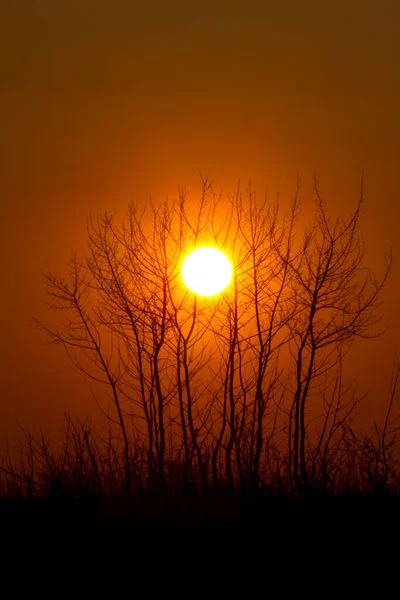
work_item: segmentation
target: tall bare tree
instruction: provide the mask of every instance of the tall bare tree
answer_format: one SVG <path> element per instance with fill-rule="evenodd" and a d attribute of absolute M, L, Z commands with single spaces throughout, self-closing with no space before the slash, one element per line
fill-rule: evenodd
<path fill-rule="evenodd" d="M 359 230 L 360 213 L 363 200 L 363 188 L 355 210 L 347 220 L 335 219 L 329 216 L 315 179 L 314 184 L 316 213 L 314 223 L 305 230 L 303 241 L 298 248 L 293 248 L 290 258 L 283 258 L 288 267 L 294 310 L 288 324 L 290 332 L 290 349 L 295 368 L 293 399 L 290 410 L 289 431 L 289 457 L 291 474 L 297 488 L 308 487 L 310 474 L 307 453 L 307 411 L 323 378 L 339 364 L 343 354 L 355 339 L 373 337 L 376 333 L 375 326 L 379 320 L 377 309 L 381 301 L 381 292 L 386 283 L 392 262 L 391 253 L 387 257 L 384 275 L 379 281 L 364 265 L 364 245 Z M 336 398 L 340 400 L 333 411 L 334 421 L 342 407 L 342 393 L 338 389 Z M 325 407 L 325 416 L 332 412 L 333 399 Z M 323 394 L 319 393 L 319 399 L 326 400 Z M 337 387 L 337 379 L 333 385 Z"/>
<path fill-rule="evenodd" d="M 344 429 L 357 405 L 357 397 L 346 394 L 342 385 L 341 358 L 353 339 L 374 335 L 378 318 L 377 307 L 392 263 L 389 255 L 384 275 L 379 282 L 364 266 L 364 248 L 358 230 L 363 194 L 348 221 L 331 218 L 315 183 L 315 219 L 300 243 L 298 233 L 302 226 L 298 186 L 289 210 L 283 211 L 278 201 L 271 204 L 266 197 L 259 201 L 251 185 L 227 198 L 216 195 L 208 179 L 203 179 L 199 201 L 189 202 L 182 188 L 176 201 L 146 206 L 141 212 L 133 205 L 121 222 L 109 213 L 88 221 L 88 251 L 83 257 L 72 256 L 68 278 L 45 274 L 51 306 L 67 315 L 58 328 L 40 323 L 52 342 L 63 344 L 73 363 L 89 377 L 109 387 L 114 409 L 107 417 L 119 431 L 119 442 L 124 458 L 124 485 L 127 493 L 134 488 L 138 448 L 145 458 L 148 480 L 165 495 L 171 483 L 169 474 L 180 468 L 183 487 L 226 484 L 257 489 L 271 477 L 271 456 L 276 456 L 279 472 L 291 482 L 292 489 L 301 490 L 327 477 L 338 457 Z M 198 297 L 183 286 L 181 275 L 182 261 L 190 250 L 201 245 L 215 245 L 227 253 L 234 265 L 233 283 L 221 295 L 211 298 Z M 310 431 L 310 412 L 320 411 L 322 427 L 313 441 Z M 98 463 L 87 436 L 82 438 L 93 465 Z M 277 448 L 286 438 L 287 458 Z"/>

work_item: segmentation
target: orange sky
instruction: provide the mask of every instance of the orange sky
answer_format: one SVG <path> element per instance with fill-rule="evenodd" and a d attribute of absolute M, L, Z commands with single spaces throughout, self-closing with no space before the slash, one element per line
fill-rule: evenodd
<path fill-rule="evenodd" d="M 17 435 L 17 419 L 26 427 L 35 421 L 47 427 L 59 422 L 65 408 L 83 414 L 96 411 L 85 383 L 64 358 L 61 348 L 42 347 L 40 333 L 29 321 L 33 315 L 46 316 L 40 270 L 64 271 L 71 249 L 84 247 L 86 219 L 89 212 L 124 211 L 128 202 L 177 196 L 177 185 L 186 185 L 189 195 L 199 192 L 199 171 L 212 177 L 217 187 L 231 192 L 239 179 L 252 179 L 255 188 L 288 200 L 294 193 L 297 175 L 301 175 L 303 199 L 310 198 L 312 173 L 317 172 L 322 193 L 337 211 L 349 209 L 358 196 L 361 169 L 365 174 L 364 232 L 370 264 L 380 272 L 384 252 L 391 243 L 397 262 L 400 255 L 399 229 L 400 203 L 398 176 L 400 169 L 400 9 L 397 0 L 362 0 L 254 2 L 147 2 L 145 7 L 129 0 L 56 0 L 4 0 L 0 8 L 0 124 L 2 323 L 1 343 L 0 440 Z M 363 345 L 354 356 L 354 371 L 363 389 L 371 387 L 371 416 L 379 409 L 379 390 L 387 386 L 394 352 L 399 352 L 400 317 L 398 313 L 399 269 L 396 262 L 385 297 L 384 322 L 389 328 L 383 338 Z"/>

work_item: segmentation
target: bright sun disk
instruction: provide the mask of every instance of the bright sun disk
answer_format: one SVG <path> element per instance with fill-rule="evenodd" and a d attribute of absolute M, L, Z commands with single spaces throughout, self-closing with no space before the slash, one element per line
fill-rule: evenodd
<path fill-rule="evenodd" d="M 185 259 L 182 266 L 182 277 L 185 284 L 193 293 L 202 296 L 213 296 L 223 291 L 229 284 L 232 278 L 233 270 L 232 265 L 228 257 L 221 251 L 215 247 L 205 246 L 193 250 Z"/>

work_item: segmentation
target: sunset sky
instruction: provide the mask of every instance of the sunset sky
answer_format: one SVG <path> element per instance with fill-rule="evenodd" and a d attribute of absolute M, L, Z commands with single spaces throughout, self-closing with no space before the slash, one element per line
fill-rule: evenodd
<path fill-rule="evenodd" d="M 384 335 L 355 349 L 353 368 L 362 390 L 371 389 L 371 417 L 379 416 L 381 389 L 386 393 L 395 352 L 400 353 L 399 277 L 400 241 L 400 5 L 397 0 L 280 0 L 191 2 L 179 0 L 138 2 L 130 0 L 3 0 L 0 9 L 0 57 L 1 289 L 1 341 L 0 440 L 18 435 L 18 423 L 27 428 L 35 422 L 48 428 L 60 423 L 65 408 L 82 415 L 97 412 L 84 378 L 68 363 L 61 348 L 42 346 L 43 336 L 30 321 L 35 316 L 46 318 L 41 270 L 64 273 L 72 249 L 84 250 L 87 215 L 107 211 L 122 214 L 129 203 L 176 197 L 178 186 L 186 186 L 188 195 L 195 198 L 200 188 L 199 171 L 212 177 L 217 190 L 232 191 L 239 180 L 250 180 L 262 196 L 267 186 L 270 194 L 289 202 L 295 191 L 297 176 L 302 178 L 301 194 L 305 201 L 311 198 L 312 176 L 316 172 L 323 196 L 340 215 L 351 209 L 359 196 L 361 173 L 364 169 L 365 198 L 362 223 L 369 265 L 382 274 L 384 253 L 391 244 L 396 260 L 384 298 L 382 327 L 388 327 Z"/>

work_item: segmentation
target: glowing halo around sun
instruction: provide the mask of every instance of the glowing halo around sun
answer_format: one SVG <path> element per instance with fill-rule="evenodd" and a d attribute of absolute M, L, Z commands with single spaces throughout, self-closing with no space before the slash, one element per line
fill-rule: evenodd
<path fill-rule="evenodd" d="M 208 246 L 203 246 L 192 251 L 185 259 L 182 266 L 182 277 L 183 281 L 189 290 L 200 296 L 213 296 L 222 292 L 229 284 L 232 278 L 233 268 L 229 258 L 220 250 L 214 247 Z"/>

